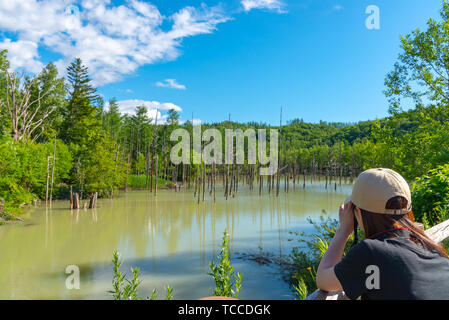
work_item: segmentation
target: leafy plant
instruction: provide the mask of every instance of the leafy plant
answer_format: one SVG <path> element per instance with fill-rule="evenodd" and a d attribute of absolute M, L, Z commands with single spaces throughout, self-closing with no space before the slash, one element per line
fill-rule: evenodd
<path fill-rule="evenodd" d="M 293 285 L 294 293 L 296 297 L 295 300 L 305 300 L 308 295 L 308 289 L 306 284 L 304 280 L 301 276 L 298 276 L 296 277 L 298 285 Z"/>
<path fill-rule="evenodd" d="M 445 164 L 430 171 L 425 175 L 416 179 L 412 186 L 412 196 L 413 210 L 416 220 L 422 222 L 429 227 L 439 223 L 445 220 L 449 219 L 449 165 Z"/>
<path fill-rule="evenodd" d="M 113 290 L 108 292 L 113 296 L 113 300 L 140 300 L 137 290 L 142 281 L 139 278 L 139 268 L 131 268 L 132 276 L 131 280 L 127 279 L 126 274 L 122 274 L 120 271 L 120 267 L 122 263 L 120 253 L 115 249 L 112 260 L 114 277 L 112 283 Z M 167 285 L 166 290 L 166 296 L 164 300 L 173 300 L 173 288 Z M 153 289 L 152 294 L 147 300 L 157 300 L 157 294 L 156 289 Z"/>
<path fill-rule="evenodd" d="M 316 271 L 323 255 L 326 251 L 335 233 L 338 224 L 338 220 L 329 218 L 325 219 L 322 216 L 317 222 L 308 217 L 308 222 L 312 225 L 315 230 L 309 233 L 301 232 L 290 232 L 293 237 L 288 241 L 296 241 L 300 244 L 294 247 L 288 257 L 282 262 L 287 272 L 287 280 L 290 284 L 294 295 L 300 299 L 304 299 L 308 293 L 317 290 L 316 281 Z M 345 255 L 352 244 L 353 236 L 352 234 L 346 245 L 344 252 Z M 359 239 L 363 236 L 363 232 L 359 231 Z"/>
<path fill-rule="evenodd" d="M 166 298 L 165 296 L 164 300 L 172 300 L 173 298 L 173 288 L 172 288 L 169 286 L 167 286 L 166 289 Z"/>
<path fill-rule="evenodd" d="M 141 282 L 139 278 L 139 268 L 132 268 L 131 270 L 133 275 L 131 280 L 126 279 L 126 275 L 120 272 L 120 267 L 122 262 L 120 258 L 118 251 L 114 251 L 112 260 L 114 277 L 112 282 L 113 290 L 109 292 L 113 296 L 114 300 L 138 300 L 137 289 Z"/>
<path fill-rule="evenodd" d="M 217 257 L 219 261 L 217 265 L 213 260 L 209 264 L 211 271 L 209 274 L 214 278 L 216 287 L 213 291 L 214 296 L 219 296 L 232 297 L 237 298 L 242 286 L 242 276 L 239 272 L 235 275 L 233 266 L 232 266 L 230 261 L 229 244 L 229 234 L 225 230 L 223 237 L 220 253 Z"/>

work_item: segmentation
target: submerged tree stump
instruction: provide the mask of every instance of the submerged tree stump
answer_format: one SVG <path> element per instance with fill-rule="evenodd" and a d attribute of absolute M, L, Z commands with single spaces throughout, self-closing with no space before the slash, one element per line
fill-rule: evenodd
<path fill-rule="evenodd" d="M 95 192 L 92 196 L 90 200 L 89 206 L 89 210 L 90 209 L 96 208 L 98 195 L 98 192 Z"/>
<path fill-rule="evenodd" d="M 72 186 L 70 186 L 70 209 L 73 209 L 73 193 Z"/>
<path fill-rule="evenodd" d="M 79 195 L 78 193 L 71 193 L 71 197 L 70 201 L 71 205 L 71 209 L 78 209 L 80 208 Z"/>

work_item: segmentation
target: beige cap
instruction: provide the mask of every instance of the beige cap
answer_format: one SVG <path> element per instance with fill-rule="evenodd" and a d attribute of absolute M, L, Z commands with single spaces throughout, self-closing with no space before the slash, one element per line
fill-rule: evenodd
<path fill-rule="evenodd" d="M 358 207 L 364 210 L 375 213 L 384 214 L 407 214 L 411 209 L 411 192 L 408 184 L 402 176 L 396 172 L 390 169 L 380 168 L 365 170 L 358 177 L 354 185 L 351 196 L 346 199 L 345 203 L 350 201 Z M 388 200 L 397 196 L 401 196 L 407 199 L 408 207 L 405 209 L 385 209 Z"/>

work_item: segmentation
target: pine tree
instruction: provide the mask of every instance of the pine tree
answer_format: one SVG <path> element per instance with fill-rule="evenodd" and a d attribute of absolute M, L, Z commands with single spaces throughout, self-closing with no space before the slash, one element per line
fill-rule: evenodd
<path fill-rule="evenodd" d="M 92 86 L 87 67 L 83 65 L 81 59 L 76 58 L 67 69 L 67 76 L 70 88 L 70 95 L 65 109 L 63 114 L 64 118 L 61 133 L 61 138 L 67 143 L 73 143 L 81 145 L 86 144 L 91 133 L 98 132 L 100 124 L 97 118 L 98 109 L 96 107 L 101 100 L 94 87 Z"/>
<path fill-rule="evenodd" d="M 120 113 L 119 106 L 116 99 L 114 98 L 113 98 L 109 100 L 109 106 L 108 111 L 104 112 L 103 115 L 103 126 L 105 130 L 108 134 L 111 139 L 117 139 L 119 135 L 122 119 L 122 117 Z"/>

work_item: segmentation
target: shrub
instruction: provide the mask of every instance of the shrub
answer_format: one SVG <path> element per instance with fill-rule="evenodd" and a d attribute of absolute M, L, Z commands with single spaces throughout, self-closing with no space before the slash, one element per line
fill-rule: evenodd
<path fill-rule="evenodd" d="M 127 279 L 126 274 L 122 274 L 120 271 L 120 267 L 122 262 L 118 251 L 114 251 L 112 260 L 114 277 L 113 276 L 112 284 L 113 290 L 108 292 L 112 296 L 114 300 L 140 300 L 137 290 L 142 281 L 140 280 L 139 275 L 139 268 L 131 268 L 132 276 L 131 280 Z M 173 300 L 173 288 L 167 285 L 166 290 L 166 295 L 165 300 Z M 156 289 L 153 289 L 151 297 L 147 297 L 147 300 L 154 300 L 157 298 L 157 294 Z"/>
<path fill-rule="evenodd" d="M 297 240 L 300 244 L 294 247 L 288 257 L 282 263 L 286 269 L 287 273 L 287 280 L 290 284 L 294 295 L 299 299 L 303 299 L 310 293 L 317 290 L 316 281 L 316 271 L 321 260 L 335 234 L 336 229 L 338 226 L 338 220 L 329 218 L 325 219 L 321 216 L 319 221 L 315 221 L 308 217 L 308 222 L 314 227 L 315 231 L 310 233 L 300 232 L 289 232 L 295 237 L 289 241 Z M 351 235 L 349 240 L 346 245 L 344 252 L 345 255 L 351 246 L 353 241 L 353 235 Z M 363 238 L 363 232 L 359 230 L 359 239 Z"/>
<path fill-rule="evenodd" d="M 16 211 L 25 204 L 29 204 L 40 198 L 45 198 L 45 194 L 47 173 L 47 157 L 53 155 L 53 142 L 48 142 L 44 144 L 39 144 L 28 141 L 23 141 L 15 142 L 9 135 L 3 135 L 0 139 L 0 197 L 4 198 L 6 211 Z M 54 179 L 54 194 L 58 194 L 58 185 L 62 179 L 67 178 L 71 165 L 71 157 L 67 147 L 61 142 L 57 140 L 56 159 L 56 163 Z"/>
<path fill-rule="evenodd" d="M 234 270 L 230 262 L 229 243 L 229 235 L 225 230 L 223 237 L 220 254 L 218 256 L 219 263 L 217 264 L 213 261 L 209 263 L 211 271 L 209 274 L 213 277 L 215 281 L 216 287 L 213 291 L 214 296 L 221 296 L 237 298 L 241 288 L 242 282 L 242 275 L 238 273 L 235 276 Z M 234 280 L 231 279 L 234 277 Z"/>
<path fill-rule="evenodd" d="M 412 185 L 412 194 L 413 212 L 417 221 L 422 222 L 428 227 L 435 225 L 445 220 L 449 219 L 449 201 L 446 199 L 449 199 L 449 164 L 446 164 L 430 171 L 425 175 L 416 179 Z"/>

